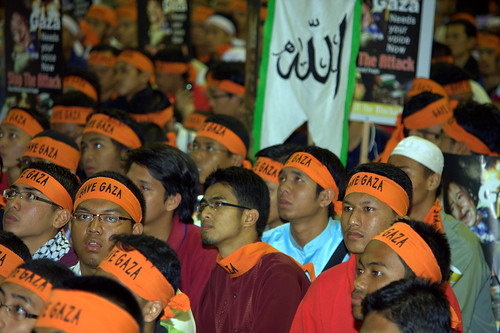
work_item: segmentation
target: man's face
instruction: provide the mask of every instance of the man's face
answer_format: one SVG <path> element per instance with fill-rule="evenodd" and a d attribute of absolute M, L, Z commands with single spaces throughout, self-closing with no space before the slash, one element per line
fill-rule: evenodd
<path fill-rule="evenodd" d="M 0 303 L 3 305 L 7 305 L 13 307 L 14 309 L 18 306 L 22 307 L 28 314 L 39 315 L 45 302 L 37 295 L 33 292 L 25 288 L 13 283 L 8 282 L 0 284 Z M 15 312 L 8 313 L 5 308 L 0 311 L 0 333 L 31 333 L 32 330 L 36 322 L 36 318 L 26 318 L 22 320 L 15 319 Z"/>
<path fill-rule="evenodd" d="M 122 17 L 118 20 L 120 25 L 116 28 L 115 35 L 116 39 L 122 44 L 124 48 L 136 48 L 138 45 L 138 37 L 137 22 L 127 18 Z"/>
<path fill-rule="evenodd" d="M 464 187 L 453 182 L 449 184 L 447 195 L 451 213 L 455 218 L 464 224 L 469 227 L 476 225 L 479 220 L 478 212 L 473 201 L 468 192 Z"/>
<path fill-rule="evenodd" d="M 231 94 L 213 85 L 211 85 L 207 91 L 206 94 L 208 100 L 211 108 L 215 114 L 224 114 L 229 115 L 238 119 L 244 121 L 242 114 L 242 102 L 243 104 L 242 96 Z"/>
<path fill-rule="evenodd" d="M 402 262 L 399 256 L 387 245 L 377 240 L 373 240 L 368 243 L 363 254 L 358 258 L 356 268 L 356 278 L 353 284 L 354 288 L 351 299 L 353 311 L 353 316 L 358 320 L 363 320 L 362 308 L 361 304 L 364 298 L 369 294 L 385 286 L 391 282 L 405 278 L 405 270 Z"/>
<path fill-rule="evenodd" d="M 439 124 L 424 129 L 416 130 L 418 129 L 413 129 L 409 130 L 409 136 L 417 136 L 432 142 L 437 145 L 439 144 L 440 137 L 441 135 L 441 131 L 444 124 Z"/>
<path fill-rule="evenodd" d="M 470 149 L 468 148 L 464 142 L 459 142 L 450 137 L 445 131 L 442 131 L 439 143 L 438 145 L 442 152 L 445 153 L 459 155 L 471 155 L 472 153 Z"/>
<path fill-rule="evenodd" d="M 95 74 L 99 82 L 100 90 L 101 88 L 101 93 L 106 92 L 113 91 L 115 83 L 114 79 L 115 73 L 114 67 L 96 64 L 88 64 L 88 70 Z M 110 54 L 110 52 L 106 52 Z"/>
<path fill-rule="evenodd" d="M 116 234 L 138 234 L 142 232 L 140 225 L 129 220 L 120 220 L 112 225 L 104 221 L 100 222 L 98 217 L 94 217 L 93 222 L 79 222 L 74 219 L 70 221 L 71 238 L 75 251 L 79 258 L 81 266 L 91 269 L 96 269 L 99 264 L 109 253 L 115 244 L 110 238 Z M 90 199 L 82 202 L 75 209 L 75 213 L 102 214 L 115 214 L 121 217 L 132 218 L 122 207 L 115 203 L 102 199 Z"/>
<path fill-rule="evenodd" d="M 301 170 L 291 167 L 284 167 L 279 174 L 278 201 L 278 208 L 280 217 L 287 221 L 294 222 L 307 221 L 313 218 L 321 212 L 319 198 L 316 193 L 317 185 L 314 181 Z"/>
<path fill-rule="evenodd" d="M 136 93 L 146 87 L 146 83 L 142 77 L 140 72 L 137 68 L 130 64 L 122 61 L 118 61 L 114 67 L 114 89 L 118 96 L 127 98 L 129 100 Z"/>
<path fill-rule="evenodd" d="M 453 57 L 458 57 L 466 55 L 470 53 L 471 47 L 471 42 L 469 38 L 466 33 L 464 25 L 459 24 L 455 24 L 447 26 L 446 38 L 445 43 L 450 49 Z"/>
<path fill-rule="evenodd" d="M 484 46 L 480 46 L 478 49 L 479 53 L 478 63 L 479 67 L 479 70 L 482 75 L 488 76 L 493 75 L 497 75 L 496 59 L 495 50 L 492 48 Z"/>
<path fill-rule="evenodd" d="M 117 145 L 107 136 L 93 132 L 90 132 L 83 134 L 81 146 L 81 165 L 87 177 L 89 177 L 101 171 L 115 171 L 120 173 L 124 173 L 121 152 Z"/>
<path fill-rule="evenodd" d="M 360 333 L 404 333 L 399 328 L 394 322 L 388 320 L 383 314 L 376 312 L 370 312 L 366 317 L 363 322 L 363 324 L 361 328 Z"/>
<path fill-rule="evenodd" d="M 26 243 L 44 243 L 54 236 L 56 230 L 54 226 L 57 214 L 59 210 L 54 208 L 51 204 L 37 200 L 30 201 L 25 197 L 22 199 L 19 196 L 7 201 L 3 218 L 3 230 L 14 233 Z M 38 190 L 26 185 L 17 183 L 9 187 L 17 192 L 31 193 L 40 198 L 50 201 L 50 199 Z"/>
<path fill-rule="evenodd" d="M 0 156 L 3 162 L 3 166 L 6 168 L 10 168 L 14 167 L 18 164 L 17 160 L 22 157 L 23 153 L 24 153 L 31 138 L 27 133 L 20 128 L 12 124 L 5 124 L 1 123 L 0 126 Z"/>
<path fill-rule="evenodd" d="M 341 223 L 344 240 L 346 246 L 349 251 L 354 254 L 360 254 L 364 252 L 366 246 L 371 239 L 382 231 L 388 228 L 397 218 L 397 214 L 387 205 L 375 197 L 365 193 L 354 192 L 347 195 L 343 201 L 343 210 L 341 218 Z"/>
<path fill-rule="evenodd" d="M 217 26 L 210 24 L 205 27 L 205 34 L 206 38 L 209 43 L 211 49 L 210 50 L 211 53 L 215 53 L 217 49 L 217 46 L 226 45 L 230 44 L 231 40 L 231 36 L 222 29 Z"/>
<path fill-rule="evenodd" d="M 198 168 L 200 184 L 203 184 L 208 176 L 214 171 L 232 166 L 236 166 L 234 159 L 235 155 L 230 154 L 226 147 L 217 141 L 213 139 L 198 136 L 194 140 L 190 154 L 190 156 L 194 161 Z"/>
<path fill-rule="evenodd" d="M 108 31 L 108 24 L 104 21 L 97 18 L 91 17 L 90 17 L 85 18 L 85 19 L 94 32 L 101 38 L 101 41 L 107 37 Z"/>
<path fill-rule="evenodd" d="M 155 77 L 156 84 L 158 85 L 159 90 L 166 94 L 174 94 L 183 87 L 184 81 L 181 74 L 172 74 L 166 73 L 156 72 Z"/>

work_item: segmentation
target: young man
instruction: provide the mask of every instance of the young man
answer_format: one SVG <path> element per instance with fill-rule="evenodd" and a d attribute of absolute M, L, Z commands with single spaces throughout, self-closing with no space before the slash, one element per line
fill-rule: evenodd
<path fill-rule="evenodd" d="M 243 166 L 246 157 L 249 145 L 249 133 L 242 123 L 236 118 L 226 115 L 214 115 L 207 118 L 202 127 L 197 133 L 191 147 L 190 156 L 197 165 L 199 174 L 199 183 L 203 185 L 207 177 L 215 170 L 232 166 Z"/>
<path fill-rule="evenodd" d="M 477 48 L 479 55 L 478 61 L 479 65 L 479 69 L 484 87 L 490 97 L 496 96 L 496 102 L 498 102 L 498 90 L 497 88 L 500 84 L 500 72 L 497 63 L 498 57 L 500 54 L 500 39 L 496 35 L 490 34 L 481 34 L 478 38 L 478 46 Z"/>
<path fill-rule="evenodd" d="M 29 165 L 10 188 L 4 191 L 4 196 L 7 200 L 3 220 L 3 230 L 13 232 L 27 245 L 34 259 L 47 258 L 60 262 L 68 266 L 74 265 L 77 260 L 68 240 L 61 229 L 69 222 L 73 208 L 73 199 L 79 184 L 77 177 L 68 170 L 52 163 L 36 162 Z"/>
<path fill-rule="evenodd" d="M 432 284 L 424 280 L 418 279 L 405 279 L 392 282 L 386 286 L 366 296 L 363 302 L 363 310 L 364 320 L 360 333 L 380 332 L 403 333 L 408 331 L 412 331 L 434 333 L 449 332 L 451 319 L 449 303 L 442 290 L 436 284 Z"/>
<path fill-rule="evenodd" d="M 315 281 L 299 306 L 292 325 L 291 332 L 357 332 L 360 327 L 360 322 L 355 323 L 352 316 L 351 297 L 356 269 L 356 257 L 362 254 L 370 239 L 389 227 L 399 217 L 405 216 L 410 206 L 412 191 L 411 181 L 405 173 L 394 166 L 377 163 L 369 163 L 360 165 L 352 170 L 348 177 L 344 199 L 341 220 L 344 243 L 351 255 L 348 262 L 342 263 L 323 273 Z"/>
<path fill-rule="evenodd" d="M 74 212 L 70 223 L 71 239 L 79 261 L 72 269 L 78 275 L 91 275 L 96 273 L 99 264 L 109 253 L 115 244 L 111 237 L 116 234 L 142 234 L 145 209 L 144 199 L 140 191 L 131 180 L 115 172 L 100 172 L 91 177 L 81 185 L 75 197 Z"/>
<path fill-rule="evenodd" d="M 31 255 L 28 248 L 21 239 L 11 232 L 7 232 L 2 230 L 0 233 L 0 255 L 2 258 L 2 262 L 0 266 L 0 283 L 11 274 L 14 269 L 25 262 L 31 260 Z"/>
<path fill-rule="evenodd" d="M 131 6 L 129 5 L 122 5 L 117 7 L 116 11 L 118 19 L 118 25 L 114 33 L 115 38 L 117 39 L 120 44 L 122 48 L 138 48 L 138 8 L 135 4 Z"/>
<path fill-rule="evenodd" d="M 127 175 L 137 186 L 144 196 L 146 204 L 146 214 L 144 224 L 144 234 L 153 236 L 167 244 L 175 250 L 181 263 L 181 278 L 180 289 L 189 296 L 193 308 L 194 308 L 212 270 L 216 263 L 217 250 L 214 248 L 202 246 L 200 228 L 194 225 L 192 217 L 199 188 L 197 168 L 193 161 L 184 153 L 175 148 L 157 142 L 128 152 L 128 170 Z"/>
<path fill-rule="evenodd" d="M 65 279 L 70 278 L 73 274 L 68 268 L 58 263 L 48 259 L 36 259 L 22 264 L 13 271 L 0 285 L 0 306 L 5 307 L 4 311 L 0 311 L 0 331 L 7 333 L 31 333 L 37 318 L 39 317 L 44 306 L 49 300 L 52 288 L 58 287 Z"/>
<path fill-rule="evenodd" d="M 202 222 L 202 239 L 205 244 L 217 246 L 219 253 L 217 263 L 201 296 L 195 312 L 197 330 L 204 332 L 226 332 L 235 330 L 242 332 L 288 332 L 296 308 L 309 285 L 309 281 L 299 266 L 290 258 L 265 243 L 258 241 L 266 223 L 269 207 L 269 192 L 264 182 L 250 170 L 235 167 L 220 169 L 211 174 L 205 183 L 206 191 L 199 209 Z"/>
<path fill-rule="evenodd" d="M 114 67 L 117 58 L 120 52 L 118 49 L 112 46 L 104 44 L 99 44 L 92 48 L 89 54 L 87 65 L 88 70 L 93 73 L 98 78 L 100 89 L 100 103 L 106 102 L 114 98 L 115 89 L 114 88 Z"/>
<path fill-rule="evenodd" d="M 86 33 L 86 43 L 94 46 L 100 43 L 108 44 L 109 42 L 114 30 L 118 25 L 118 21 L 116 13 L 112 8 L 104 5 L 96 4 L 92 4 L 89 8 L 85 17 L 85 22 L 84 29 Z"/>
<path fill-rule="evenodd" d="M 455 64 L 469 73 L 474 80 L 479 79 L 479 71 L 478 64 L 472 55 L 472 51 L 476 48 L 477 29 L 473 23 L 463 19 L 452 20 L 447 26 L 446 39 L 446 45 L 450 48 Z"/>
<path fill-rule="evenodd" d="M 345 170 L 341 162 L 334 154 L 327 150 L 319 147 L 310 146 L 291 155 L 288 159 L 279 173 L 278 200 L 278 208 L 280 219 L 290 222 L 264 233 L 262 240 L 284 253 L 290 256 L 302 265 L 312 281 L 327 269 L 346 260 L 347 251 L 343 242 L 340 222 L 334 219 L 334 207 L 343 197 L 345 182 Z"/>
<path fill-rule="evenodd" d="M 433 225 L 447 236 L 451 251 L 451 264 L 462 273 L 462 277 L 451 286 L 459 302 L 463 320 L 464 331 L 481 332 L 489 332 L 496 326 L 491 307 L 490 283 L 491 273 L 486 262 L 478 239 L 474 233 L 462 223 L 454 219 L 451 215 L 445 214 L 438 196 L 441 182 L 441 177 L 444 164 L 444 158 L 439 148 L 431 142 L 415 136 L 411 136 L 404 139 L 396 146 L 389 159 L 389 163 L 403 170 L 412 181 L 413 189 L 413 198 L 409 213 L 410 218 Z"/>
<path fill-rule="evenodd" d="M 65 93 L 73 91 L 77 91 L 81 92 L 86 95 L 90 98 L 96 103 L 98 103 L 100 99 L 100 90 L 98 78 L 90 71 L 77 68 L 72 68 L 66 72 L 63 78 L 63 83 L 62 92 Z"/>
<path fill-rule="evenodd" d="M 183 332 L 192 332 L 196 331 L 194 319 L 190 309 L 189 298 L 178 290 L 181 277 L 181 265 L 175 252 L 165 243 L 151 236 L 137 235 L 122 235 L 112 237 L 117 243 L 108 256 L 100 263 L 98 273 L 116 280 L 131 290 L 138 302 L 142 310 L 144 322 L 143 333 L 154 333 L 167 332 L 171 329 Z M 124 264 L 126 262 L 138 264 Z"/>

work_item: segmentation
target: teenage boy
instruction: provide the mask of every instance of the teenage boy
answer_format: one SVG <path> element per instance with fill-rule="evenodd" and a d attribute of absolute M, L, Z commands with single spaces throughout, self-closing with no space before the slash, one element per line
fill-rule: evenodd
<path fill-rule="evenodd" d="M 290 258 L 267 244 L 258 240 L 265 226 L 269 208 L 269 192 L 264 182 L 251 171 L 236 166 L 225 169 L 220 169 L 211 174 L 205 183 L 206 191 L 199 209 L 202 222 L 202 239 L 205 244 L 216 246 L 219 252 L 217 263 L 201 296 L 195 314 L 197 329 L 204 332 L 226 332 L 235 330 L 241 332 L 288 332 L 297 306 L 309 285 L 309 281 L 299 266 Z"/>

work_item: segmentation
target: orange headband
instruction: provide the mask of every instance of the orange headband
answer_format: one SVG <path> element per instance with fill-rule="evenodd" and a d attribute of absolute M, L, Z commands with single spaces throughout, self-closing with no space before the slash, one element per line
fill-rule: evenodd
<path fill-rule="evenodd" d="M 93 99 L 94 101 L 98 101 L 98 95 L 97 91 L 94 86 L 92 86 L 89 82 L 82 78 L 77 76 L 70 75 L 63 78 L 63 86 L 71 87 L 83 93 Z"/>
<path fill-rule="evenodd" d="M 229 93 L 239 95 L 244 95 L 245 93 L 245 87 L 232 81 L 228 80 L 223 80 L 219 81 L 217 80 L 213 80 L 209 83 L 214 85 L 220 89 Z"/>
<path fill-rule="evenodd" d="M 441 98 L 433 102 L 426 106 L 422 109 L 403 119 L 403 124 L 405 128 L 410 129 L 424 129 L 436 125 L 445 123 L 448 119 L 448 118 L 452 116 L 453 112 L 450 107 L 448 100 L 445 98 Z"/>
<path fill-rule="evenodd" d="M 365 172 L 359 172 L 352 176 L 347 186 L 346 190 L 345 197 L 351 193 L 365 193 L 371 195 L 386 204 L 396 212 L 400 216 L 405 216 L 408 211 L 410 202 L 407 193 L 402 187 L 392 180 L 386 177 L 377 174 Z"/>
<path fill-rule="evenodd" d="M 39 317 L 36 322 L 35 327 L 39 328 L 43 327 L 50 328 L 72 333 L 104 332 L 111 333 L 140 333 L 139 326 L 135 319 L 124 309 L 102 297 L 88 292 L 77 290 L 71 290 L 53 289 L 49 300 L 45 305 Z"/>
<path fill-rule="evenodd" d="M 155 68 L 156 72 L 168 74 L 181 74 L 185 73 L 189 71 L 189 64 L 181 62 L 168 62 L 157 60 L 155 62 Z"/>
<path fill-rule="evenodd" d="M 418 278 L 428 279 L 432 282 L 436 282 L 440 283 L 442 278 L 440 268 L 434 255 L 426 242 L 406 223 L 396 222 L 392 226 L 373 238 L 375 240 L 383 242 L 396 252 L 415 274 Z"/>
<path fill-rule="evenodd" d="M 158 112 L 153 112 L 145 114 L 130 113 L 131 116 L 138 122 L 151 122 L 156 124 L 162 128 L 163 128 L 172 117 L 174 115 L 173 106 L 174 105 L 169 106 L 163 110 Z"/>
<path fill-rule="evenodd" d="M 338 199 L 339 191 L 337 186 L 329 170 L 311 154 L 303 152 L 298 152 L 291 155 L 289 159 L 285 162 L 284 167 L 292 167 L 298 169 L 302 171 L 324 189 L 332 189 L 335 193 L 334 199 L 332 201 L 334 204 Z"/>
<path fill-rule="evenodd" d="M 191 20 L 193 21 L 197 20 L 202 21 L 204 21 L 213 14 L 216 13 L 214 12 L 216 11 L 209 7 L 203 6 L 196 6 L 193 10 L 191 16 Z"/>
<path fill-rule="evenodd" d="M 130 64 L 135 67 L 142 72 L 150 72 L 150 82 L 152 85 L 155 81 L 154 74 L 154 67 L 152 61 L 148 57 L 141 53 L 137 51 L 131 50 L 123 50 L 119 55 L 116 61 L 122 61 Z"/>
<path fill-rule="evenodd" d="M 431 80 L 423 78 L 417 78 L 412 81 L 411 86 L 407 94 L 407 97 L 410 98 L 424 92 L 428 92 L 449 98 L 443 86 Z"/>
<path fill-rule="evenodd" d="M 35 169 L 27 168 L 21 174 L 14 184 L 23 184 L 31 187 L 39 191 L 49 198 L 54 203 L 71 212 L 73 208 L 73 201 L 70 195 L 64 186 L 59 183 L 55 178 L 44 172 Z"/>
<path fill-rule="evenodd" d="M 5 246 L 0 244 L 0 276 L 5 278 L 9 276 L 18 266 L 24 263 L 23 259 L 11 250 Z"/>
<path fill-rule="evenodd" d="M 51 292 L 52 288 L 52 284 L 42 277 L 24 268 L 18 267 L 11 273 L 3 283 L 9 282 L 18 285 L 31 291 L 40 297 L 44 302 L 48 302 Z"/>
<path fill-rule="evenodd" d="M 119 6 L 116 10 L 116 11 L 118 18 L 125 18 L 129 19 L 133 21 L 137 21 L 138 17 L 137 10 L 137 8 L 130 6 Z"/>
<path fill-rule="evenodd" d="M 444 88 L 448 95 L 452 96 L 456 94 L 470 92 L 472 91 L 470 84 L 468 80 L 463 80 L 461 81 L 452 83 L 444 85 Z"/>
<path fill-rule="evenodd" d="M 140 139 L 136 133 L 128 126 L 124 123 L 115 118 L 109 116 L 104 114 L 97 113 L 92 116 L 87 123 L 85 128 L 82 133 L 95 132 L 106 136 L 122 144 L 127 147 L 135 149 L 140 147 L 142 145 Z"/>
<path fill-rule="evenodd" d="M 100 65 L 109 67 L 113 67 L 115 65 L 117 57 L 110 52 L 97 51 L 93 51 L 89 54 L 89 58 L 87 64 L 90 65 Z"/>
<path fill-rule="evenodd" d="M 246 158 L 247 149 L 241 138 L 232 131 L 226 127 L 220 124 L 212 122 L 205 122 L 197 133 L 195 137 L 205 137 L 213 139 L 224 145 L 231 153 L 241 155 Z"/>
<path fill-rule="evenodd" d="M 4 124 L 11 124 L 16 126 L 20 128 L 25 132 L 31 137 L 32 137 L 39 133 L 43 131 L 43 128 L 34 117 L 27 112 L 21 109 L 13 108 L 8 113 L 4 120 L 1 122 Z"/>
<path fill-rule="evenodd" d="M 253 171 L 262 178 L 277 184 L 279 184 L 278 175 L 280 171 L 283 167 L 283 164 L 279 162 L 269 158 L 265 157 L 258 157 L 257 161 L 253 167 Z"/>
<path fill-rule="evenodd" d="M 176 310 L 186 311 L 189 310 L 189 299 L 183 293 L 176 296 L 173 287 L 161 272 L 141 253 L 137 250 L 125 251 L 119 246 L 115 246 L 104 260 L 100 263 L 99 268 L 111 274 L 117 278 L 135 294 L 149 301 L 161 300 L 165 312 L 166 318 L 171 318 L 175 316 L 168 306 L 173 306 Z M 182 303 L 182 307 L 177 306 Z"/>
<path fill-rule="evenodd" d="M 453 139 L 458 142 L 464 142 L 469 149 L 475 153 L 485 155 L 496 156 L 496 153 L 492 152 L 480 139 L 473 135 L 469 133 L 458 123 L 454 117 L 453 117 L 448 120 L 448 122 L 443 126 L 443 130 Z"/>
<path fill-rule="evenodd" d="M 122 183 L 111 178 L 103 177 L 89 178 L 81 187 L 76 194 L 74 207 L 77 208 L 79 204 L 86 200 L 95 199 L 104 199 L 116 203 L 126 211 L 136 223 L 140 223 L 142 220 L 142 209 L 139 201 L 135 195 Z"/>
<path fill-rule="evenodd" d="M 57 105 L 52 108 L 52 112 L 50 122 L 53 123 L 75 123 L 81 125 L 85 125 L 87 121 L 88 116 L 95 110 L 89 107 L 69 106 Z"/>
<path fill-rule="evenodd" d="M 107 6 L 95 4 L 89 7 L 86 17 L 94 18 L 99 19 L 108 23 L 109 24 L 113 27 L 114 27 L 118 26 L 118 22 L 115 11 L 111 8 Z"/>
<path fill-rule="evenodd" d="M 49 137 L 42 136 L 33 138 L 29 143 L 23 155 L 24 156 L 39 158 L 47 160 L 55 164 L 76 172 L 79 163 L 80 152 L 76 149 L 65 143 Z"/>
<path fill-rule="evenodd" d="M 207 118 L 207 116 L 203 114 L 194 112 L 189 114 L 184 124 L 184 127 L 189 129 L 198 130 L 199 130 L 204 122 Z"/>

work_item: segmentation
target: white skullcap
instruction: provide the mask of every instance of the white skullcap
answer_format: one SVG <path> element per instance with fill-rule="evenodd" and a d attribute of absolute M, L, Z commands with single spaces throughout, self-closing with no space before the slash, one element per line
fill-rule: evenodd
<path fill-rule="evenodd" d="M 444 167 L 444 158 L 440 149 L 433 143 L 420 137 L 414 136 L 409 136 L 400 141 L 391 154 L 391 155 L 398 155 L 407 157 L 425 166 L 436 173 L 441 175 Z"/>
<path fill-rule="evenodd" d="M 236 32 L 236 28 L 233 22 L 229 19 L 221 15 L 217 14 L 212 14 L 205 22 L 206 25 L 214 25 L 220 28 L 224 31 L 229 35 L 234 35 Z"/>

